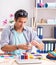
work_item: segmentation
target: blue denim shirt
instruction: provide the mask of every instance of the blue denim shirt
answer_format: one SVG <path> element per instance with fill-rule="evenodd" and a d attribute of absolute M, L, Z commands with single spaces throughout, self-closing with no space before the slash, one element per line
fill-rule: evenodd
<path fill-rule="evenodd" d="M 2 48 L 4 45 L 10 44 L 8 45 L 14 45 L 14 41 L 13 40 L 14 36 L 13 32 L 14 28 L 14 24 L 13 26 L 9 26 L 3 30 L 3 31 L 1 35 L 1 43 L 0 44 Z M 33 40 L 35 40 L 39 42 L 40 43 L 42 43 L 42 41 L 38 38 L 36 30 L 35 32 L 31 27 L 25 26 L 23 32 L 24 35 L 26 40 L 27 44 Z"/>

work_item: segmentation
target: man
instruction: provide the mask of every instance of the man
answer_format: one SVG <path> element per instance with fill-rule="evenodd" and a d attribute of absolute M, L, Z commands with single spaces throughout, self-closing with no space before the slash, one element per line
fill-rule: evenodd
<path fill-rule="evenodd" d="M 15 24 L 12 26 L 7 27 L 9 28 L 4 29 L 3 33 L 2 31 L 1 40 L 1 49 L 6 52 L 11 52 L 9 53 L 17 54 L 25 52 L 29 52 L 29 50 L 32 50 L 32 46 L 38 47 L 37 48 L 42 50 L 43 49 L 43 45 L 42 41 L 38 38 L 36 32 L 29 27 L 25 26 L 25 24 L 27 21 L 28 17 L 28 13 L 24 10 L 20 9 L 21 10 L 16 11 L 14 15 L 14 20 Z M 31 43 L 31 47 L 30 45 Z"/>

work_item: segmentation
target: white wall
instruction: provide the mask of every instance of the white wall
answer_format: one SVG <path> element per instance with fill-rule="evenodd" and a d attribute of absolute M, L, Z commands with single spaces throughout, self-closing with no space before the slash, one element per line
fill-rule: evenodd
<path fill-rule="evenodd" d="M 9 21 L 9 16 L 11 13 L 14 14 L 16 10 L 21 9 L 26 9 L 24 10 L 28 11 L 29 15 L 29 21 L 31 17 L 32 19 L 33 15 L 33 11 L 34 5 L 34 0 L 0 0 L 0 22 L 4 21 L 2 20 L 8 19 Z M 1 26 L 1 23 L 0 24 Z M 28 24 L 29 24 L 29 23 L 28 22 Z"/>

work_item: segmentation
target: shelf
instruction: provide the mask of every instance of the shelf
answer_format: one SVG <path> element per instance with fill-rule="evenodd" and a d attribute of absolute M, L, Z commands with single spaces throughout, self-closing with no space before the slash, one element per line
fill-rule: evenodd
<path fill-rule="evenodd" d="M 36 24 L 37 26 L 40 25 L 47 26 L 51 25 L 52 27 L 52 25 L 56 25 L 56 24 L 52 24 L 42 23 L 38 23 Z"/>
<path fill-rule="evenodd" d="M 43 38 L 42 41 L 56 41 L 56 39 L 54 38 Z"/>
<path fill-rule="evenodd" d="M 41 9 L 39 10 L 45 9 L 49 9 L 47 10 L 52 9 L 52 10 L 56 9 L 56 8 L 35 8 L 37 9 Z"/>

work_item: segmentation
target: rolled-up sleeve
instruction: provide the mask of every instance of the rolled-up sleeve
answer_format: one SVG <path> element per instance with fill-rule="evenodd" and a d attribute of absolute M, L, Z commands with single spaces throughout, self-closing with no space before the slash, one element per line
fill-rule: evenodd
<path fill-rule="evenodd" d="M 6 45 L 9 44 L 9 31 L 7 30 L 3 30 L 2 34 L 1 35 L 1 40 L 0 44 L 1 48 Z"/>

